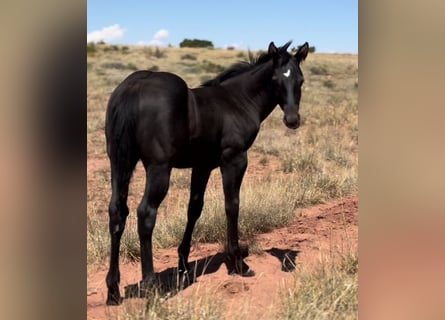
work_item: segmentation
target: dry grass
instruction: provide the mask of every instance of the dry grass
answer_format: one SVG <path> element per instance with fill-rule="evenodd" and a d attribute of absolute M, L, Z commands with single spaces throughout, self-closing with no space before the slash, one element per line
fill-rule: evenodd
<path fill-rule="evenodd" d="M 256 247 L 255 235 L 287 224 L 299 213 L 299 208 L 357 192 L 358 160 L 358 67 L 356 55 L 342 55 L 310 54 L 302 68 L 306 79 L 300 108 L 303 124 L 297 131 L 288 130 L 282 123 L 282 112 L 278 107 L 263 124 L 259 134 L 249 153 L 249 157 L 258 159 L 251 162 L 241 190 L 240 221 L 240 237 Z M 88 150 L 88 189 L 87 262 L 90 270 L 108 261 L 109 245 L 107 208 L 110 195 L 109 166 L 105 151 L 104 121 L 107 101 L 113 89 L 119 83 L 135 69 L 147 69 L 173 72 L 184 78 L 191 88 L 216 75 L 217 71 L 247 57 L 247 52 L 235 50 L 211 50 L 207 49 L 131 47 L 98 45 L 88 49 L 88 121 L 87 128 Z M 325 315 L 329 311 L 342 309 L 346 319 L 356 311 L 348 308 L 334 297 L 356 297 L 356 274 L 345 273 L 343 267 L 322 265 L 319 270 L 298 277 L 298 294 L 290 297 L 284 318 L 323 318 L 336 319 Z M 179 170 L 173 169 L 169 194 L 161 205 L 153 239 L 155 248 L 164 248 L 178 245 L 184 232 L 191 170 Z M 206 242 L 224 242 L 226 231 L 223 196 L 219 170 L 215 170 L 212 174 L 206 193 L 204 210 L 193 235 L 193 241 Z M 145 177 L 142 167 L 138 165 L 132 180 L 129 197 L 130 214 L 122 241 L 122 260 L 134 260 L 139 258 L 139 243 L 136 230 L 136 210 L 143 193 Z M 205 319 L 217 319 L 220 313 L 214 306 L 191 299 L 183 303 L 201 305 L 193 314 L 184 315 L 180 303 L 168 309 L 164 303 L 139 310 L 123 318 L 177 319 L 197 319 L 203 311 L 209 316 Z M 319 314 L 309 314 L 311 308 L 320 310 Z"/>
<path fill-rule="evenodd" d="M 302 272 L 299 269 L 295 274 L 295 288 L 284 294 L 283 301 L 283 311 L 280 318 L 285 319 L 358 319 L 358 257 L 354 254 L 349 253 L 339 257 L 340 261 L 336 263 L 330 263 L 322 262 L 313 270 Z"/>
<path fill-rule="evenodd" d="M 188 320 L 214 320 L 223 319 L 223 307 L 218 299 L 215 299 L 215 294 L 207 291 L 206 289 L 198 284 L 198 288 L 194 291 L 192 295 L 187 297 L 177 296 L 171 299 L 162 296 L 155 290 L 148 292 L 145 300 L 139 299 L 132 299 L 133 301 L 127 300 L 115 314 L 107 316 L 110 319 L 129 319 L 140 320 L 144 319 L 157 320 L 175 320 L 179 319 Z"/>

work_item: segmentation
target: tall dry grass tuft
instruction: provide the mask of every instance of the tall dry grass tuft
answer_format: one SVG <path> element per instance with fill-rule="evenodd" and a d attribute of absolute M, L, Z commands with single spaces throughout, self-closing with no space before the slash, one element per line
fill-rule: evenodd
<path fill-rule="evenodd" d="M 291 186 L 280 177 L 276 178 L 270 176 L 256 181 L 246 181 L 242 187 L 240 197 L 240 209 L 239 226 L 240 238 L 251 242 L 256 234 L 267 232 L 287 224 L 295 217 L 295 202 L 292 200 L 294 192 Z M 200 242 L 224 242 L 226 238 L 226 219 L 222 191 L 210 189 L 207 196 L 202 216 L 198 222 L 194 234 L 194 240 Z"/>
<path fill-rule="evenodd" d="M 295 288 L 287 292 L 283 296 L 283 310 L 280 318 L 285 319 L 358 319 L 358 258 L 356 254 L 347 254 L 340 257 L 339 262 L 335 263 L 322 262 L 314 270 L 301 272 L 299 269 L 295 273 Z"/>
<path fill-rule="evenodd" d="M 108 224 L 103 222 L 90 214 L 87 217 L 87 265 L 89 266 L 96 265 L 105 261 L 108 257 L 110 251 L 109 245 Z"/>

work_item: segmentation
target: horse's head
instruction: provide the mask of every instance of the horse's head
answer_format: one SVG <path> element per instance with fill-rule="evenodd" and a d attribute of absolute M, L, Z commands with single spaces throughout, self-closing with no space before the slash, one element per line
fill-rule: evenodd
<path fill-rule="evenodd" d="M 271 42 L 268 49 L 268 54 L 273 58 L 273 77 L 274 89 L 278 103 L 283 111 L 284 115 L 283 121 L 288 128 L 295 129 L 300 126 L 300 122 L 299 107 L 301 95 L 301 88 L 304 81 L 303 73 L 300 68 L 300 64 L 307 56 L 309 49 L 308 43 L 307 42 L 300 46 L 295 55 L 288 54 L 287 49 L 291 42 L 286 43 L 283 47 L 277 48 L 273 42 Z"/>

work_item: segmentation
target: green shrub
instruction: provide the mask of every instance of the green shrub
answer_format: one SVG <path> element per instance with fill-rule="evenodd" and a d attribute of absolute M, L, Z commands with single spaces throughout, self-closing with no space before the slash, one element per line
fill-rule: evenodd
<path fill-rule="evenodd" d="M 207 40 L 193 39 L 185 39 L 179 44 L 180 48 L 186 47 L 195 48 L 214 48 L 213 44 L 212 42 Z"/>

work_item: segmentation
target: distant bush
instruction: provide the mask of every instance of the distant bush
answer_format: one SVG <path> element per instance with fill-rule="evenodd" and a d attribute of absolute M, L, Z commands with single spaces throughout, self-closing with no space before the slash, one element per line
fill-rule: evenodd
<path fill-rule="evenodd" d="M 127 69 L 134 70 L 138 70 L 138 68 L 135 64 L 131 63 L 128 63 L 127 65 Z"/>
<path fill-rule="evenodd" d="M 328 74 L 328 70 L 323 66 L 313 66 L 310 68 L 310 72 L 315 75 L 326 75 Z"/>
<path fill-rule="evenodd" d="M 225 70 L 225 67 L 221 65 L 217 64 L 214 63 L 207 60 L 204 60 L 201 66 L 204 71 L 210 73 L 216 73 L 221 72 Z"/>
<path fill-rule="evenodd" d="M 197 57 L 191 54 L 185 54 L 181 56 L 181 59 L 184 60 L 197 60 Z"/>
<path fill-rule="evenodd" d="M 154 52 L 153 56 L 157 58 L 162 58 L 166 57 L 166 55 L 165 51 L 160 50 L 157 46 Z"/>
<path fill-rule="evenodd" d="M 120 70 L 127 69 L 127 66 L 122 63 L 118 62 L 112 62 L 110 63 L 104 63 L 100 66 L 103 68 L 108 69 L 116 69 Z"/>
<path fill-rule="evenodd" d="M 119 47 L 116 45 L 112 45 L 108 46 L 105 46 L 103 49 L 104 52 L 113 51 L 119 51 Z"/>
<path fill-rule="evenodd" d="M 150 67 L 146 70 L 151 71 L 159 71 L 159 67 L 156 65 L 154 65 Z"/>
<path fill-rule="evenodd" d="M 87 55 L 93 55 L 97 52 L 96 45 L 93 43 L 88 43 L 87 46 Z"/>
<path fill-rule="evenodd" d="M 309 53 L 314 53 L 316 50 L 315 46 L 309 46 Z M 298 48 L 294 47 L 290 50 L 292 51 L 290 52 L 296 52 L 301 46 L 296 47 Z"/>
<path fill-rule="evenodd" d="M 138 69 L 136 65 L 132 63 L 125 64 L 118 62 L 113 62 L 109 63 L 104 63 L 100 66 L 103 68 L 108 69 L 127 70 L 136 70 Z"/>
<path fill-rule="evenodd" d="M 240 52 L 235 56 L 238 58 L 243 58 L 244 60 L 245 56 L 244 52 Z"/>
<path fill-rule="evenodd" d="M 331 80 L 325 80 L 323 83 L 324 86 L 328 88 L 333 88 L 335 87 L 335 83 Z"/>
<path fill-rule="evenodd" d="M 162 50 L 160 50 L 157 46 L 153 52 L 153 49 L 150 47 L 149 46 L 146 50 L 147 55 L 150 57 L 154 57 L 160 59 L 158 58 L 163 58 L 167 57 L 166 52 Z"/>
<path fill-rule="evenodd" d="M 186 47 L 195 48 L 214 48 L 214 46 L 212 42 L 207 40 L 193 39 L 185 39 L 179 44 L 180 48 Z"/>

